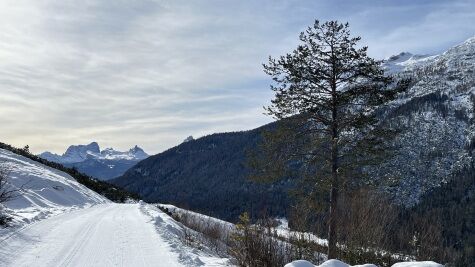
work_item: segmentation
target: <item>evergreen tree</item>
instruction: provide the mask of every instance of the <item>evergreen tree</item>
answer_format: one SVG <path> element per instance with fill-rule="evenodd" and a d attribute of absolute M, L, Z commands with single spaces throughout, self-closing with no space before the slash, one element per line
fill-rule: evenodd
<path fill-rule="evenodd" d="M 380 62 L 367 56 L 367 47 L 357 47 L 361 37 L 351 37 L 348 23 L 344 24 L 334 21 L 321 23 L 317 20 L 314 25 L 300 34 L 301 44 L 292 52 L 276 59 L 271 57 L 264 67 L 265 72 L 272 77 L 274 83 L 270 88 L 276 93 L 272 103 L 266 110 L 286 127 L 290 127 L 292 132 L 292 140 L 286 140 L 291 146 L 280 145 L 281 153 L 272 157 L 290 159 L 287 164 L 302 162 L 317 163 L 314 167 L 306 166 L 307 172 L 311 171 L 313 179 L 306 180 L 307 189 L 317 184 L 327 183 L 330 193 L 330 203 L 328 221 L 328 258 L 336 258 L 338 194 L 342 187 L 353 184 L 357 175 L 362 176 L 362 167 L 375 161 L 380 155 L 390 129 L 381 126 L 376 116 L 378 107 L 395 98 L 398 93 L 408 87 L 408 82 L 395 84 L 392 78 L 385 75 Z M 266 160 L 266 165 L 275 165 L 276 160 Z M 261 166 L 259 172 L 265 172 L 268 168 Z"/>

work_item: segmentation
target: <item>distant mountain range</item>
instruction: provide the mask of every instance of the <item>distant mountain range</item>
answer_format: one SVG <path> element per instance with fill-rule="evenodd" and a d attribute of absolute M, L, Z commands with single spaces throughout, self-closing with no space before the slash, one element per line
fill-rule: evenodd
<path fill-rule="evenodd" d="M 396 74 L 400 72 L 406 71 L 422 65 L 432 60 L 438 56 L 426 55 L 415 55 L 411 53 L 407 52 L 402 52 L 397 55 L 394 55 L 388 58 L 383 61 L 383 66 L 388 74 Z"/>
<path fill-rule="evenodd" d="M 118 151 L 111 148 L 107 148 L 101 151 L 97 142 L 93 142 L 87 145 L 71 145 L 64 154 L 60 155 L 49 152 L 43 152 L 38 156 L 42 158 L 54 162 L 59 163 L 67 167 L 75 167 L 78 171 L 102 180 L 108 180 L 122 175 L 127 170 L 138 162 L 148 157 L 148 154 L 143 151 L 140 147 L 136 146 L 124 152 Z"/>
<path fill-rule="evenodd" d="M 405 205 L 414 206 L 425 193 L 453 179 L 457 179 L 456 173 L 468 166 L 473 165 L 475 148 L 475 36 L 439 55 L 429 56 L 414 55 L 405 52 L 382 61 L 387 72 L 401 78 L 412 77 L 412 83 L 410 89 L 381 111 L 383 119 L 401 129 L 401 134 L 394 140 L 397 150 L 393 160 L 373 170 L 375 177 L 397 178 L 398 183 L 387 189 L 395 198 Z M 249 182 L 246 178 L 248 171 L 245 167 L 246 151 L 256 146 L 260 136 L 260 129 L 243 132 L 215 134 L 194 140 L 190 140 L 166 151 L 143 160 L 120 177 L 110 181 L 138 194 L 148 201 L 176 204 L 227 220 L 235 220 L 238 214 L 245 211 L 258 212 L 265 206 L 271 208 L 268 215 L 282 215 L 283 207 L 289 206 L 287 192 L 290 186 L 287 182 L 264 186 Z"/>

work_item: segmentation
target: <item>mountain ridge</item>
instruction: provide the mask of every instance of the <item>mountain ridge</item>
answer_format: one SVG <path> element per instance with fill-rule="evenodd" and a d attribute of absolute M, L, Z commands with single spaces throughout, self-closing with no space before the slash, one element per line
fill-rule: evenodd
<path fill-rule="evenodd" d="M 136 145 L 128 150 L 123 152 L 116 150 L 112 148 L 105 148 L 104 150 L 100 150 L 100 148 L 97 142 L 91 142 L 90 144 L 84 145 L 73 145 L 69 146 L 65 152 L 61 155 L 60 155 L 46 151 L 38 155 L 43 158 L 54 162 L 61 163 L 75 163 L 84 161 L 91 157 L 99 159 L 109 159 L 111 160 L 116 159 L 141 160 L 149 156 L 144 150 Z"/>
<path fill-rule="evenodd" d="M 149 156 L 144 150 L 136 145 L 127 151 L 118 151 L 112 148 L 108 148 L 101 150 L 99 144 L 96 142 L 92 142 L 86 145 L 70 145 L 62 155 L 55 154 L 47 151 L 40 154 L 38 156 L 44 159 L 61 164 L 68 167 L 73 167 L 86 174 L 103 180 L 107 180 L 121 175 L 129 168 Z"/>

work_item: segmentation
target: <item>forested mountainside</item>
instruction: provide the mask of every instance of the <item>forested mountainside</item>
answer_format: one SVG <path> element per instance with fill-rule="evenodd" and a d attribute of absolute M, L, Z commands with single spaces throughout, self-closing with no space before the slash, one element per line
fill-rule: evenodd
<path fill-rule="evenodd" d="M 157 155 L 152 156 L 140 162 L 121 177 L 110 181 L 111 182 L 139 194 L 145 201 L 154 202 L 171 203 L 226 220 L 235 221 L 244 210 L 251 211 L 256 217 L 267 211 L 270 215 L 285 215 L 289 201 L 287 191 L 290 183 L 280 182 L 271 185 L 254 183 L 246 179 L 248 172 L 246 168 L 246 152 L 255 147 L 260 137 L 260 131 L 269 125 L 251 131 L 215 134 L 186 142 Z"/>
<path fill-rule="evenodd" d="M 449 248 L 446 254 L 460 266 L 472 266 L 475 262 L 475 169 L 473 165 L 456 173 L 454 179 L 435 188 L 424 194 L 418 204 L 410 209 L 407 216 L 414 218 L 425 218 L 436 223 L 437 229 L 432 237 L 434 244 L 434 253 L 443 254 L 438 248 L 442 246 Z"/>
<path fill-rule="evenodd" d="M 390 162 L 384 166 L 379 166 L 375 175 L 386 176 L 393 176 L 399 180 L 399 185 L 391 189 L 397 197 L 406 204 L 411 205 L 417 201 L 421 194 L 447 180 L 452 174 L 471 164 L 475 129 L 475 36 L 461 44 L 452 48 L 440 55 L 413 60 L 409 59 L 402 70 L 398 75 L 412 77 L 414 85 L 401 98 L 385 110 L 387 123 L 394 124 L 403 131 L 394 142 L 397 149 L 396 157 Z"/>
<path fill-rule="evenodd" d="M 423 194 L 431 189 L 449 181 L 453 175 L 471 164 L 473 160 L 472 155 L 475 144 L 474 108 L 475 104 L 475 37 L 474 37 L 440 55 L 428 57 L 407 55 L 402 61 L 400 55 L 387 60 L 383 64 L 400 78 L 412 77 L 412 87 L 396 101 L 381 111 L 386 123 L 395 124 L 402 131 L 393 143 L 397 151 L 393 159 L 373 171 L 374 176 L 384 176 L 395 179 L 396 183 L 386 189 L 393 193 L 396 200 L 410 207 L 415 205 Z M 215 134 L 187 142 L 160 154 L 151 157 L 141 162 L 112 182 L 142 196 L 146 200 L 180 205 L 227 220 L 234 220 L 239 212 L 250 211 L 256 215 L 266 204 L 271 215 L 285 215 L 289 199 L 286 192 L 291 186 L 289 181 L 265 186 L 256 184 L 246 180 L 248 172 L 245 167 L 246 151 L 256 146 L 261 128 L 245 132 Z"/>

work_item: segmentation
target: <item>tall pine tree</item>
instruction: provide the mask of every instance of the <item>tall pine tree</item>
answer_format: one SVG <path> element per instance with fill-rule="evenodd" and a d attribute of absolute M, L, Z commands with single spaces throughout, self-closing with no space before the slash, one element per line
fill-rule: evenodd
<path fill-rule="evenodd" d="M 314 172 L 314 179 L 308 180 L 310 188 L 323 180 L 328 185 L 330 205 L 328 215 L 328 258 L 337 258 L 337 211 L 339 191 L 345 186 L 352 183 L 356 176 L 361 174 L 362 168 L 376 158 L 385 141 L 376 114 L 379 107 L 396 97 L 397 93 L 407 88 L 407 83 L 395 85 L 392 78 L 385 75 L 380 62 L 367 56 L 367 47 L 358 47 L 361 37 L 351 37 L 348 23 L 344 24 L 334 21 L 320 23 L 317 19 L 313 26 L 300 34 L 301 44 L 292 52 L 276 59 L 271 57 L 264 67 L 265 72 L 272 77 L 274 83 L 271 87 L 275 94 L 272 104 L 266 108 L 269 114 L 282 121 L 289 121 L 293 132 L 292 146 L 279 146 L 286 155 L 272 156 L 276 158 L 298 156 L 308 162 L 312 161 L 321 167 L 306 169 Z M 277 161 L 266 160 L 266 164 L 276 164 Z M 267 170 L 266 166 L 260 166 L 260 172 Z"/>

